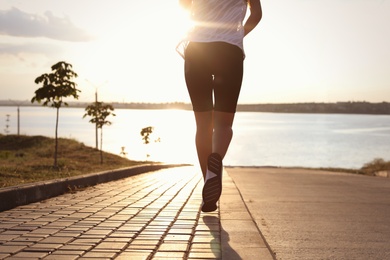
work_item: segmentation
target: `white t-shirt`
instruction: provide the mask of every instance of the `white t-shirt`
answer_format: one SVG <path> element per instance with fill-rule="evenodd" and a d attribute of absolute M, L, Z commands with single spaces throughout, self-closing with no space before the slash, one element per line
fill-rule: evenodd
<path fill-rule="evenodd" d="M 226 42 L 238 46 L 244 51 L 243 43 L 244 31 L 243 21 L 245 17 L 247 9 L 247 0 L 193 0 L 191 10 L 191 18 L 194 22 L 194 26 L 190 30 L 184 40 L 178 45 L 177 49 L 180 55 L 184 56 L 185 49 L 189 41 L 190 42 Z"/>

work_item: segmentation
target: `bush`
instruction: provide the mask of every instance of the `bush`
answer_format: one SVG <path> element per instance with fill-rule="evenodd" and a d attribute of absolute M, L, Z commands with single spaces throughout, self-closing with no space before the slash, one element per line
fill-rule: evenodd
<path fill-rule="evenodd" d="M 0 159 L 8 159 L 9 158 L 11 153 L 8 151 L 0 151 Z"/>
<path fill-rule="evenodd" d="M 361 169 L 365 174 L 370 175 L 374 175 L 376 172 L 390 170 L 390 161 L 385 161 L 385 160 L 381 158 L 377 158 L 372 161 L 365 164 L 364 165 Z"/>

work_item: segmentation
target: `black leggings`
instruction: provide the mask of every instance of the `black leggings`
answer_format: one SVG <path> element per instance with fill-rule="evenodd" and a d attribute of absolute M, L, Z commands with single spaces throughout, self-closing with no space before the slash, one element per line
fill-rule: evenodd
<path fill-rule="evenodd" d="M 237 46 L 223 42 L 191 42 L 187 47 L 185 54 L 185 79 L 192 104 L 194 112 L 204 112 L 213 110 L 217 111 L 234 113 L 236 111 L 237 103 L 241 87 L 243 75 L 243 60 L 244 58 L 242 50 Z M 214 103 L 213 100 L 213 93 L 214 95 Z"/>

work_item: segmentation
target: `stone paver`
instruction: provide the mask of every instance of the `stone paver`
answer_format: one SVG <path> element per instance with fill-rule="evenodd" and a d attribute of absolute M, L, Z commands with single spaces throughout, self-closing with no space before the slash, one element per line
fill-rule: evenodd
<path fill-rule="evenodd" d="M 192 167 L 179 167 L 147 173 L 117 181 L 102 184 L 79 191 L 40 202 L 18 207 L 8 211 L 0 212 L 0 259 L 21 259 L 25 258 L 34 259 L 221 259 L 219 211 L 206 215 L 214 219 L 209 223 L 205 223 L 200 211 L 202 182 L 201 175 Z"/>
<path fill-rule="evenodd" d="M 120 180 L 97 185 L 83 190 L 35 203 L 0 212 L 0 259 L 130 259 L 134 260 L 165 259 L 195 259 L 273 259 L 257 227 L 230 176 L 225 171 L 223 179 L 223 192 L 220 204 L 220 209 L 212 213 L 200 213 L 203 180 L 200 173 L 193 166 L 186 166 L 161 170 L 134 176 Z"/>

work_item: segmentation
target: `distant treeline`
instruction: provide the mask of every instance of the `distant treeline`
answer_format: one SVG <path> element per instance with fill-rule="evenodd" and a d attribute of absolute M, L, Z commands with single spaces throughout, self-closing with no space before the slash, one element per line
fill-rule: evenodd
<path fill-rule="evenodd" d="M 238 105 L 238 111 L 264 112 L 287 113 L 332 113 L 355 114 L 390 114 L 390 103 L 386 102 L 379 103 L 359 102 L 339 102 L 335 103 L 303 103 L 281 104 L 258 104 Z"/>
<path fill-rule="evenodd" d="M 390 114 L 390 103 L 386 102 L 379 103 L 359 102 L 338 102 L 336 103 L 302 103 L 280 104 L 239 104 L 237 110 L 240 112 L 263 112 L 286 113 L 333 113 L 356 114 Z M 191 104 L 178 102 L 172 103 L 111 103 L 115 108 L 134 109 L 174 109 L 191 110 L 192 108 Z"/>
<path fill-rule="evenodd" d="M 390 115 L 390 102 L 373 103 L 361 101 L 363 102 L 348 102 L 326 103 L 310 103 L 268 104 L 239 104 L 237 110 L 240 112 L 262 112 L 285 113 L 329 113 L 352 114 L 375 114 Z M 191 110 L 192 108 L 191 104 L 179 102 L 163 103 L 138 103 L 106 102 L 112 104 L 114 108 L 131 109 L 174 109 Z M 34 106 L 28 101 L 0 101 L 0 106 Z M 91 103 L 81 102 L 69 102 L 69 107 L 77 107 L 84 108 Z"/>

